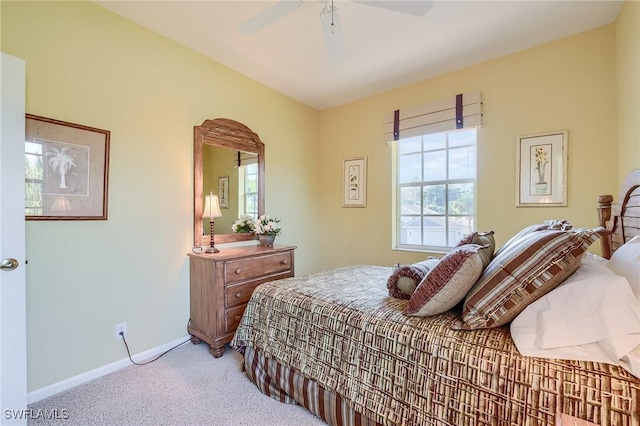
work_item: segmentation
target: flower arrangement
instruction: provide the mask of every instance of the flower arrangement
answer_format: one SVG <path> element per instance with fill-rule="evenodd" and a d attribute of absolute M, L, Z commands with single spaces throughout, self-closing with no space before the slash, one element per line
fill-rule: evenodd
<path fill-rule="evenodd" d="M 232 224 L 232 231 L 235 233 L 254 233 L 254 221 L 250 215 L 243 215 Z"/>
<path fill-rule="evenodd" d="M 272 218 L 266 215 L 261 215 L 254 223 L 254 230 L 253 232 L 257 235 L 267 235 L 276 236 L 281 233 L 281 227 L 279 226 L 280 218 Z"/>
<path fill-rule="evenodd" d="M 276 236 L 280 234 L 282 230 L 279 225 L 280 219 L 275 217 L 273 218 L 267 215 L 262 215 L 254 221 L 251 216 L 243 215 L 232 224 L 232 231 L 236 233 L 253 233 L 257 235 L 265 235 Z"/>
<path fill-rule="evenodd" d="M 536 147 L 534 152 L 535 157 L 534 159 L 536 166 L 534 170 L 538 173 L 538 183 L 545 183 L 545 170 L 548 163 L 547 155 L 547 151 L 542 147 Z"/>

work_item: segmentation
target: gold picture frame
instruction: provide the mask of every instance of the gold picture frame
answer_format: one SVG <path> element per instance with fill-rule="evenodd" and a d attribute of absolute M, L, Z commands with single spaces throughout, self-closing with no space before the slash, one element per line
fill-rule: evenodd
<path fill-rule="evenodd" d="M 26 113 L 25 140 L 25 220 L 108 220 L 108 180 L 110 131 L 33 115 Z"/>
<path fill-rule="evenodd" d="M 567 206 L 567 167 L 568 159 L 567 152 L 568 134 L 567 130 L 556 131 L 519 136 L 516 139 L 517 182 L 516 193 L 516 207 L 538 207 Z"/>

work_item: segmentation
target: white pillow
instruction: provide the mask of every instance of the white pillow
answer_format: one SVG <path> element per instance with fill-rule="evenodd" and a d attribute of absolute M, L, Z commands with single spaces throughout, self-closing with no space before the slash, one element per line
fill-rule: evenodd
<path fill-rule="evenodd" d="M 607 264 L 608 267 L 617 274 L 626 277 L 636 297 L 640 300 L 640 234 L 623 245 L 614 252 Z"/>
<path fill-rule="evenodd" d="M 559 286 L 527 307 L 511 322 L 511 335 L 518 349 L 523 355 L 549 358 L 583 360 L 598 362 L 605 362 L 629 369 L 629 365 L 619 361 L 640 345 L 640 302 L 634 296 L 626 279 L 613 273 L 602 259 L 590 254 L 586 254 L 577 271 Z M 633 375 L 640 377 L 640 371 L 631 371 Z M 635 365 L 634 370 L 637 370 L 640 365 Z"/>

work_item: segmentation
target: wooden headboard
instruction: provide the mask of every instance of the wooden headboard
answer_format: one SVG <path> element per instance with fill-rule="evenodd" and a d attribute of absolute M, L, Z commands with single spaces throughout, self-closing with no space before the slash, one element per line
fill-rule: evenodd
<path fill-rule="evenodd" d="M 612 233 L 607 238 L 601 238 L 602 256 L 606 258 L 610 258 L 612 253 L 623 244 L 635 236 L 640 234 L 640 169 L 636 169 L 627 175 L 621 187 L 618 202 L 614 203 L 612 195 L 602 195 L 598 197 L 598 207 L 599 225 L 604 227 Z"/>

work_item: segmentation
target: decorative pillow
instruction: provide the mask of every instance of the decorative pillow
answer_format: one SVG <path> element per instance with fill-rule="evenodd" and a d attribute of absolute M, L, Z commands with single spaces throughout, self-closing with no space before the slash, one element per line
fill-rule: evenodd
<path fill-rule="evenodd" d="M 468 330 L 501 326 L 509 322 L 531 303 L 559 285 L 577 269 L 584 253 L 593 242 L 600 238 L 603 227 L 593 229 L 557 230 L 542 230 L 528 233 L 501 250 L 493 259 L 466 297 L 463 309 L 463 325 L 454 325 L 454 328 Z"/>
<path fill-rule="evenodd" d="M 452 308 L 461 301 L 469 290 L 480 276 L 484 268 L 482 252 L 488 250 L 488 245 L 467 244 L 455 248 L 440 260 L 434 268 L 430 270 L 413 293 L 404 311 L 407 315 L 424 317 L 439 314 Z"/>
<path fill-rule="evenodd" d="M 489 245 L 489 248 L 480 251 L 481 256 L 483 261 L 483 266 L 486 267 L 490 262 L 493 255 L 495 251 L 495 242 L 494 231 L 488 231 L 480 233 L 475 232 L 464 238 L 458 243 L 457 247 L 467 244 Z"/>
<path fill-rule="evenodd" d="M 638 235 L 617 249 L 612 255 L 606 266 L 618 275 L 625 277 L 628 281 L 630 286 L 636 297 L 640 300 L 640 235 Z"/>
<path fill-rule="evenodd" d="M 402 299 L 409 299 L 417 286 L 427 274 L 439 261 L 439 259 L 433 258 L 410 265 L 400 265 L 398 264 L 389 278 L 387 284 L 390 296 Z"/>
<path fill-rule="evenodd" d="M 558 220 L 552 219 L 550 220 L 546 220 L 541 224 L 536 224 L 530 225 L 524 228 L 516 234 L 503 245 L 494 255 L 497 255 L 508 247 L 516 242 L 521 238 L 533 232 L 544 230 L 549 230 L 553 229 L 558 230 L 568 230 L 572 228 L 571 224 L 565 220 Z"/>

